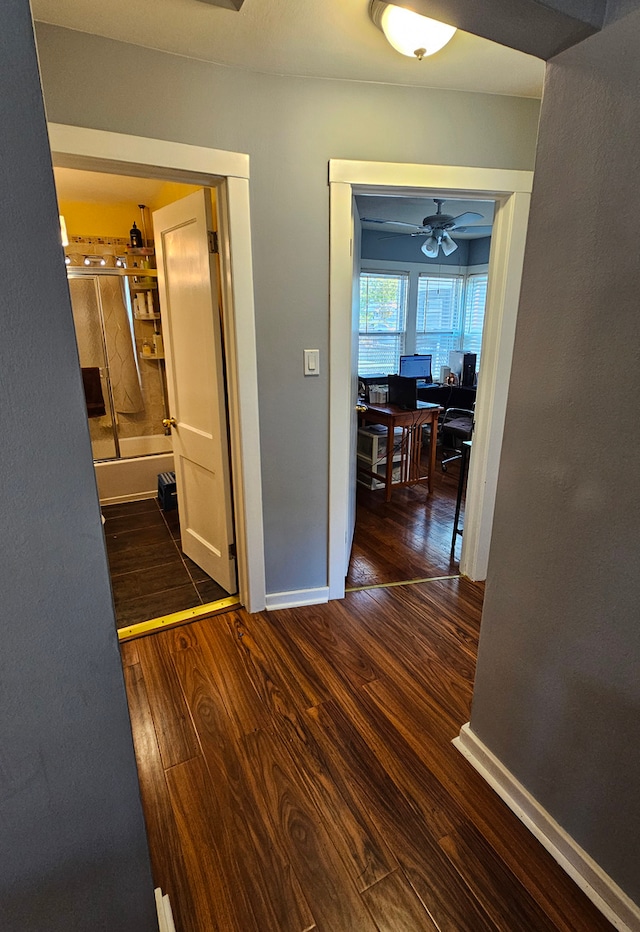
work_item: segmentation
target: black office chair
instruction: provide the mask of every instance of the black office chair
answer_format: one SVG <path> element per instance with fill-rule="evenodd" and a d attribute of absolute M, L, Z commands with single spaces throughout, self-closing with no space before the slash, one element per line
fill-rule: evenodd
<path fill-rule="evenodd" d="M 441 463 L 442 471 L 446 473 L 448 464 L 462 458 L 462 442 L 471 439 L 474 426 L 474 413 L 471 409 L 453 408 L 446 408 L 442 416 L 439 427 L 442 456 Z"/>

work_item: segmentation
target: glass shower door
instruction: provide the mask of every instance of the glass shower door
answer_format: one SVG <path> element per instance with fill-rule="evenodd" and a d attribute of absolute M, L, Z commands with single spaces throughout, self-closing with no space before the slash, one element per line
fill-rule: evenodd
<path fill-rule="evenodd" d="M 114 406 L 111 391 L 98 279 L 97 275 L 75 274 L 69 271 L 68 279 L 80 362 L 87 405 L 87 413 L 94 460 L 111 459 L 120 455 Z"/>

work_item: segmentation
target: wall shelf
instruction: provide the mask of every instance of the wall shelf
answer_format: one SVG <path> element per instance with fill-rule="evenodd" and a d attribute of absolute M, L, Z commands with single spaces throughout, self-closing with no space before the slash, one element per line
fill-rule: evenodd
<path fill-rule="evenodd" d="M 127 255 L 136 256 L 154 256 L 155 252 L 154 248 L 150 247 L 132 247 L 128 246 L 130 247 L 126 247 L 126 251 Z"/>

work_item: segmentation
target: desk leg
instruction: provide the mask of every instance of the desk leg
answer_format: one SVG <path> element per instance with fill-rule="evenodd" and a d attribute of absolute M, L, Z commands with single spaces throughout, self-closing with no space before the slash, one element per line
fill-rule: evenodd
<path fill-rule="evenodd" d="M 433 481 L 433 476 L 435 475 L 436 463 L 437 437 L 438 415 L 437 413 L 432 418 L 430 424 L 429 457 L 428 488 L 429 493 L 432 493 Z"/>
<path fill-rule="evenodd" d="M 394 449 L 395 431 L 393 426 L 387 427 L 387 448 L 385 482 L 385 501 L 388 502 L 391 500 L 392 490 L 393 468 L 393 459 Z"/>

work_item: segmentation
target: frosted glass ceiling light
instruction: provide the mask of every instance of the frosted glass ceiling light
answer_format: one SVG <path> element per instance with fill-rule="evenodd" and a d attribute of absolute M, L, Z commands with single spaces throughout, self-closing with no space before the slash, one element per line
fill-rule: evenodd
<path fill-rule="evenodd" d="M 442 234 L 441 245 L 440 243 L 443 252 L 445 256 L 448 256 L 454 252 L 458 247 L 458 246 L 446 231 Z"/>
<path fill-rule="evenodd" d="M 372 0 L 370 7 L 370 15 L 375 25 L 381 28 L 390 44 L 400 53 L 409 57 L 415 57 L 420 60 L 437 52 L 447 44 L 456 32 L 456 27 L 450 26 L 412 11 L 381 0 Z"/>
<path fill-rule="evenodd" d="M 435 236 L 431 235 L 422 243 L 421 250 L 427 257 L 436 258 L 438 254 L 439 244 Z"/>

